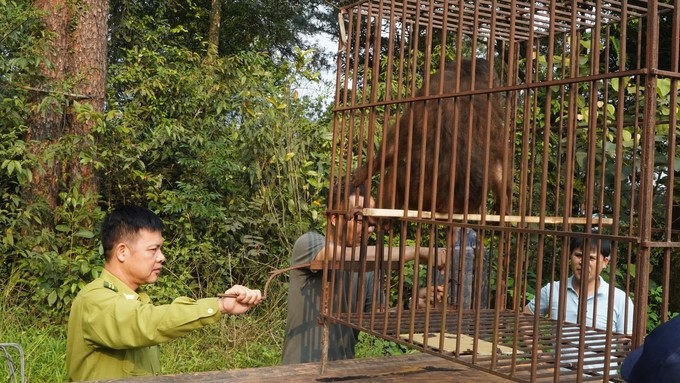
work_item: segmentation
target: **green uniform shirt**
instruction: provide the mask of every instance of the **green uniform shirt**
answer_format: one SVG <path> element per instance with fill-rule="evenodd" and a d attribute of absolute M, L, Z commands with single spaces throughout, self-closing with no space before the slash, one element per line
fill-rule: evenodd
<path fill-rule="evenodd" d="M 69 381 L 100 380 L 111 379 L 142 375 L 155 375 L 161 373 L 157 345 L 171 339 L 181 337 L 193 330 L 219 321 L 221 317 L 218 298 L 209 298 L 196 300 L 185 297 L 176 298 L 171 304 L 154 306 L 146 293 L 136 293 L 105 269 L 101 276 L 83 288 L 77 295 L 72 304 L 68 325 L 66 361 Z"/>

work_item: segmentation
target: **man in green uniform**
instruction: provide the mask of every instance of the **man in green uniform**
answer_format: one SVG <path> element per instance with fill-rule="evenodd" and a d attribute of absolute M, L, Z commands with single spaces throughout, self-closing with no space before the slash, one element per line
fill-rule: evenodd
<path fill-rule="evenodd" d="M 157 345 L 166 341 L 183 336 L 193 330 L 219 321 L 222 314 L 241 315 L 262 300 L 261 292 L 237 284 L 226 290 L 224 298 L 209 298 L 196 300 L 185 297 L 178 298 L 169 304 L 156 306 L 152 304 L 148 295 L 138 289 L 143 285 L 155 283 L 162 269 L 165 258 L 161 250 L 163 222 L 147 208 L 132 206 L 123 206 L 110 213 L 102 223 L 101 236 L 106 259 L 102 275 L 82 289 L 72 303 L 68 327 L 66 363 L 69 381 L 101 380 L 143 375 L 155 375 L 161 373 Z"/>

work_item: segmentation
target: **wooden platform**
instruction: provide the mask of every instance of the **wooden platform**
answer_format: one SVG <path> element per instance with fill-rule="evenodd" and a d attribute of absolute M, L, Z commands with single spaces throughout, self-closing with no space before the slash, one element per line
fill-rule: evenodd
<path fill-rule="evenodd" d="M 418 353 L 390 357 L 357 359 L 329 362 L 324 374 L 320 374 L 320 363 L 309 363 L 293 365 L 254 368 L 175 375 L 170 375 L 110 381 L 107 382 L 172 383 L 183 382 L 206 383 L 228 382 L 233 383 L 272 383 L 289 382 L 293 383 L 354 382 L 370 383 L 377 382 L 432 382 L 461 383 L 466 382 L 507 383 L 509 380 L 438 357 L 423 353 Z"/>

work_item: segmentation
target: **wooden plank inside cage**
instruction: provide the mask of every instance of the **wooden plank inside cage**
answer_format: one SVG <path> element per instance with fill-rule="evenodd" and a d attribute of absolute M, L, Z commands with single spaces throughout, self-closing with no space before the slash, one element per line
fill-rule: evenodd
<path fill-rule="evenodd" d="M 489 214 L 483 215 L 475 213 L 467 214 L 453 213 L 455 214 L 435 213 L 425 211 L 394 209 L 366 208 L 361 211 L 364 216 L 368 216 L 384 218 L 417 218 L 426 219 L 462 221 L 474 221 L 478 222 L 484 220 L 488 222 L 527 223 L 537 224 L 541 223 L 550 224 L 577 224 L 584 225 L 589 222 L 593 225 L 613 225 L 613 218 L 599 217 L 592 218 L 586 217 L 574 217 L 540 216 L 501 215 L 493 214 Z"/>

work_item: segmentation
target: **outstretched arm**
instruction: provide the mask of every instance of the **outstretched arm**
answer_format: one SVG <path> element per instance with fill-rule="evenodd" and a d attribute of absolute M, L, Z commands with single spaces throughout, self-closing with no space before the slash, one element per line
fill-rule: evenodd
<path fill-rule="evenodd" d="M 329 244 L 317 253 L 315 260 L 325 260 L 342 259 L 344 255 L 344 260 L 348 261 L 357 260 L 361 250 L 360 247 L 347 247 L 333 244 Z M 418 256 L 422 262 L 428 262 L 430 256 L 435 254 L 435 249 L 431 249 L 427 247 L 423 247 L 405 246 L 403 258 L 405 262 L 412 261 Z M 400 261 L 400 248 L 387 246 L 382 249 L 383 261 Z M 442 269 L 445 265 L 447 253 L 445 248 L 436 249 L 436 256 L 433 261 L 438 269 Z M 379 256 L 380 248 L 375 246 L 367 246 L 366 251 L 366 261 L 375 261 Z"/>

